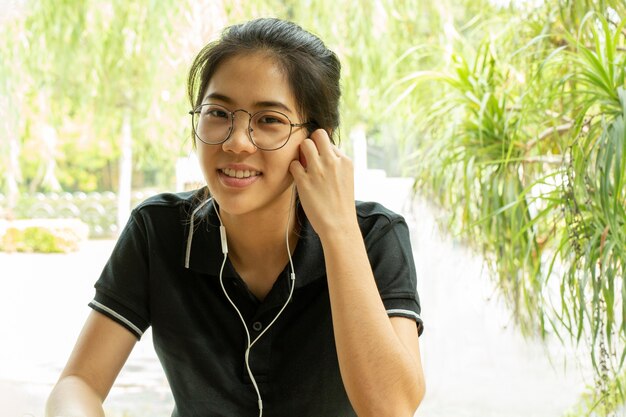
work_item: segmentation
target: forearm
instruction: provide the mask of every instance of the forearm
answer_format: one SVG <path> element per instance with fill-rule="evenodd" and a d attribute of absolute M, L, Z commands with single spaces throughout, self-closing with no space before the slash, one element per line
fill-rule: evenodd
<path fill-rule="evenodd" d="M 412 416 L 423 396 L 424 385 L 421 368 L 396 334 L 384 307 L 377 288 L 358 226 L 352 227 L 322 239 L 325 254 L 334 330 L 341 375 L 352 405 L 359 416 Z"/>
<path fill-rule="evenodd" d="M 84 380 L 79 377 L 73 376 L 67 376 L 60 379 L 52 391 L 48 399 L 46 406 L 46 417 L 104 417 L 102 405 L 102 400 L 97 394 Z"/>

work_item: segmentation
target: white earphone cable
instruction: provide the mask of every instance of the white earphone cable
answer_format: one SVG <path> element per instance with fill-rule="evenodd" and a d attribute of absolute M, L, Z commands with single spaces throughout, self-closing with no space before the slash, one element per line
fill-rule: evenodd
<path fill-rule="evenodd" d="M 242 314 L 228 294 L 225 288 L 223 280 L 223 271 L 228 255 L 228 250 L 226 240 L 226 233 L 218 210 L 214 200 L 212 198 L 214 208 L 220 223 L 220 231 L 222 246 L 222 250 L 224 257 L 220 268 L 219 279 L 221 287 L 226 297 L 237 313 L 243 325 L 245 332 L 247 345 L 244 358 L 247 371 L 257 395 L 259 411 L 259 417 L 263 416 L 263 402 L 259 387 L 251 369 L 249 357 L 251 348 L 268 330 L 277 320 L 290 302 L 292 298 L 295 286 L 295 272 L 289 244 L 289 235 L 292 213 L 295 209 L 294 205 L 295 197 L 295 184 L 292 189 L 289 213 L 285 235 L 286 246 L 291 270 L 290 277 L 290 290 L 289 295 L 286 301 L 275 317 L 255 339 L 251 341 L 250 333 L 245 320 Z M 193 224 L 193 217 L 192 213 L 192 226 Z"/>
<path fill-rule="evenodd" d="M 289 232 L 291 228 L 290 225 L 292 214 L 295 209 L 294 204 L 295 188 L 295 184 L 292 188 L 289 213 L 288 217 L 286 230 L 285 234 L 285 238 L 288 257 L 291 271 L 290 276 L 290 292 L 286 301 L 280 310 L 274 318 L 256 338 L 252 342 L 251 346 L 269 329 L 280 316 L 285 309 L 292 298 L 295 286 L 295 271 L 292 258 L 291 253 L 289 242 Z"/>

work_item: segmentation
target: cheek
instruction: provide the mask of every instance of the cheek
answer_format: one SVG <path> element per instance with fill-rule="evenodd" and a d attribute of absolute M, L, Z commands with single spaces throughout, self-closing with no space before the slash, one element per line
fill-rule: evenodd
<path fill-rule="evenodd" d="M 300 160 L 302 164 L 302 161 L 303 157 L 300 151 L 300 146 L 302 142 L 304 139 L 304 137 L 300 138 L 299 136 L 294 142 L 289 144 L 291 145 L 289 148 L 286 153 L 287 154 L 286 159 L 288 159 L 287 164 L 288 166 L 292 161 L 296 160 Z"/>
<path fill-rule="evenodd" d="M 295 143 L 293 144 L 289 143 L 282 148 L 276 151 L 266 153 L 265 158 L 265 172 L 268 180 L 272 177 L 272 181 L 284 181 L 286 176 L 291 178 L 289 167 L 292 161 L 299 159 L 299 144 Z"/>
<path fill-rule="evenodd" d="M 199 164 L 199 167 L 205 177 L 206 181 L 209 179 L 207 174 L 209 174 L 214 171 L 215 161 L 215 152 L 209 147 L 205 145 L 199 144 L 196 150 L 197 163 Z"/>
<path fill-rule="evenodd" d="M 296 135 L 292 135 L 292 137 L 288 143 L 291 147 L 290 146 L 290 151 L 294 155 L 293 159 L 298 159 L 300 152 L 300 147 L 301 145 L 307 137 L 306 133 L 298 132 L 301 134 Z"/>

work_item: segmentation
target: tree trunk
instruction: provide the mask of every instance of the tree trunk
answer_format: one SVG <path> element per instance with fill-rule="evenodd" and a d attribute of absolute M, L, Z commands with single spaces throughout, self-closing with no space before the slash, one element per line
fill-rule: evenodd
<path fill-rule="evenodd" d="M 19 196 L 19 184 L 21 181 L 21 172 L 19 163 L 20 149 L 20 144 L 18 138 L 18 112 L 15 110 L 16 106 L 11 101 L 11 97 L 0 95 L 0 131 L 2 135 L 7 141 L 6 156 L 2 156 L 6 163 L 6 170 L 4 174 L 5 180 L 5 191 L 7 198 L 6 211 L 4 214 L 5 219 L 12 220 L 15 216 L 14 212 Z M 5 149 L 3 145 L 1 149 Z"/>
<path fill-rule="evenodd" d="M 41 139 L 44 145 L 43 148 L 44 149 L 43 156 L 44 157 L 45 169 L 41 185 L 43 189 L 54 192 L 59 192 L 62 188 L 56 176 L 56 152 L 58 140 L 57 130 L 51 124 L 47 124 L 42 127 L 41 135 Z"/>
<path fill-rule="evenodd" d="M 7 219 L 12 220 L 15 216 L 14 211 L 17 204 L 19 193 L 19 189 L 18 185 L 21 180 L 21 174 L 19 162 L 19 157 L 20 151 L 19 142 L 16 135 L 9 133 L 9 155 L 8 168 L 6 172 L 7 209 L 6 216 Z"/>
<path fill-rule="evenodd" d="M 131 119 L 130 109 L 126 108 L 124 112 L 121 136 L 121 151 L 119 163 L 119 177 L 118 196 L 117 219 L 118 230 L 120 233 L 129 218 L 131 206 L 132 163 L 132 142 Z"/>
<path fill-rule="evenodd" d="M 352 146 L 353 156 L 354 177 L 355 195 L 362 196 L 364 190 L 368 187 L 367 180 L 367 172 L 368 168 L 367 163 L 367 142 L 365 126 L 362 124 L 356 124 L 350 131 L 349 137 Z"/>

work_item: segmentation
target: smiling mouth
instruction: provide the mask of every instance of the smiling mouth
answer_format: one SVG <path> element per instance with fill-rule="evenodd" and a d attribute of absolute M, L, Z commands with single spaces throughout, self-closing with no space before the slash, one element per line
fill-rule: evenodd
<path fill-rule="evenodd" d="M 239 178 L 237 179 L 248 178 L 253 177 L 261 175 L 261 172 L 253 170 L 238 170 L 226 168 L 224 169 L 220 169 L 220 173 L 221 172 L 225 175 L 232 178 Z"/>

